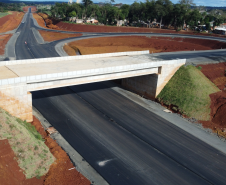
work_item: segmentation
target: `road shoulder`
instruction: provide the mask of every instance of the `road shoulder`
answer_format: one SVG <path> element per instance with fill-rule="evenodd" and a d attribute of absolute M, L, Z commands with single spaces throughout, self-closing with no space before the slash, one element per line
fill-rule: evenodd
<path fill-rule="evenodd" d="M 90 166 L 88 162 L 86 162 L 80 154 L 63 138 L 61 134 L 57 132 L 50 135 L 52 139 L 56 140 L 59 146 L 63 148 L 70 158 L 71 160 L 74 164 L 77 170 L 78 171 L 88 179 L 94 185 L 109 185 L 102 176 L 100 176 L 98 172 Z M 51 127 L 51 125 L 41 114 L 34 106 L 33 109 L 33 114 L 41 123 L 45 130 L 50 127 Z"/>

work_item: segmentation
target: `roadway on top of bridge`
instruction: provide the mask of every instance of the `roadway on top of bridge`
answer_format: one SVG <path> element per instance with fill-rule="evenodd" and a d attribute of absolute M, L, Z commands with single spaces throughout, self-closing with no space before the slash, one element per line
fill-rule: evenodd
<path fill-rule="evenodd" d="M 1 79 L 5 79 L 9 78 L 15 74 L 19 77 L 28 76 L 47 74 L 60 73 L 74 71 L 92 70 L 97 69 L 108 68 L 112 68 L 120 66 L 122 67 L 126 66 L 130 66 L 146 64 L 150 64 L 149 67 L 160 67 L 165 63 L 169 63 L 173 61 L 167 60 L 160 61 L 156 58 L 151 57 L 151 55 L 142 53 L 149 53 L 149 51 L 142 52 L 125 52 L 125 56 L 116 56 L 118 55 L 108 57 L 106 53 L 100 58 L 96 58 L 95 55 L 90 55 L 75 57 L 50 58 L 46 59 L 39 59 L 33 60 L 30 63 L 29 60 L 12 61 L 8 62 L 1 68 L 3 73 L 5 71 L 5 76 L 1 75 Z M 130 68 L 126 68 L 124 71 L 137 69 L 132 67 Z M 146 66 L 140 67 L 145 68 Z M 130 54 L 134 53 L 133 55 Z"/>

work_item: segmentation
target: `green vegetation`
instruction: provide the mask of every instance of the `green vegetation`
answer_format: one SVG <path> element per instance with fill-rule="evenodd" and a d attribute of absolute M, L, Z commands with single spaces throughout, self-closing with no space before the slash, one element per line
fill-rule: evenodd
<path fill-rule="evenodd" d="M 130 5 L 124 4 L 118 7 L 115 6 L 111 3 L 115 0 L 106 1 L 99 6 L 95 4 L 90 0 L 82 0 L 81 4 L 74 3 L 70 5 L 67 3 L 57 3 L 53 6 L 49 7 L 53 18 L 63 20 L 63 21 L 67 20 L 67 17 L 76 17 L 80 19 L 84 18 L 86 19 L 95 17 L 101 23 L 108 25 L 113 25 L 117 23 L 115 20 L 122 20 L 126 19 L 125 26 L 128 22 L 128 20 L 130 25 L 138 27 L 142 26 L 143 22 L 150 23 L 157 21 L 159 23 L 163 24 L 165 28 L 172 27 L 176 29 L 184 29 L 184 24 L 189 25 L 189 28 L 194 28 L 199 25 L 206 25 L 206 27 L 199 30 L 200 31 L 204 29 L 207 30 L 211 30 L 210 22 L 215 21 L 213 26 L 217 26 L 226 21 L 226 12 L 219 10 L 214 10 L 207 12 L 206 11 L 205 7 L 196 7 L 193 0 L 180 0 L 174 5 L 171 0 L 147 0 L 143 2 L 139 1 L 135 1 Z M 39 8 L 38 10 L 43 12 L 45 11 L 44 7 L 43 9 Z"/>
<path fill-rule="evenodd" d="M 211 94 L 220 91 L 200 70 L 193 66 L 189 65 L 190 66 L 182 66 L 174 75 L 161 92 L 157 97 L 158 101 L 159 101 L 167 105 L 175 105 L 174 110 L 179 109 L 180 112 L 190 117 L 206 121 L 210 119 L 209 112 L 210 114 L 210 106 L 211 100 L 209 96 Z"/>
<path fill-rule="evenodd" d="M 18 160 L 18 164 L 22 170 L 23 168 L 26 178 L 39 177 L 47 173 L 51 164 L 53 163 L 55 159 L 50 152 L 48 147 L 44 143 L 42 136 L 38 133 L 34 126 L 26 122 L 12 116 L 7 112 L 0 108 L 0 139 L 8 139 L 9 142 Z"/>
<path fill-rule="evenodd" d="M 0 2 L 0 12 L 16 11 L 22 11 L 21 7 L 25 4 L 21 3 L 8 3 Z"/>
<path fill-rule="evenodd" d="M 0 18 L 10 14 L 9 12 L 0 12 Z"/>

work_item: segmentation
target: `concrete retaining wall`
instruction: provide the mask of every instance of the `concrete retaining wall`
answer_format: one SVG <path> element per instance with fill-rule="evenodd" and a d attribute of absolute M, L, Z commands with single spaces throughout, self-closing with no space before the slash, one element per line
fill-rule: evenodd
<path fill-rule="evenodd" d="M 180 63 L 174 64 L 166 64 L 159 68 L 159 70 L 157 74 L 152 74 L 141 76 L 123 79 L 122 80 L 122 86 L 129 90 L 130 90 L 139 94 L 147 98 L 154 99 L 157 97 L 157 96 L 168 82 L 179 68 L 186 63 Z"/>
<path fill-rule="evenodd" d="M 15 85 L 4 85 L 0 87 L 0 107 L 7 111 L 8 112 L 12 115 L 19 118 L 23 120 L 27 120 L 29 122 L 33 121 L 32 110 L 32 95 L 27 90 L 27 85 L 26 83 L 22 84 L 23 83 Z"/>

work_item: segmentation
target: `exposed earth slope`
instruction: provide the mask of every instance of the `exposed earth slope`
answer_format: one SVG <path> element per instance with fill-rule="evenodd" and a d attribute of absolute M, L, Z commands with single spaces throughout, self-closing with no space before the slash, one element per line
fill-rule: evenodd
<path fill-rule="evenodd" d="M 181 51 L 207 50 L 216 49 L 226 48 L 226 43 L 217 41 L 211 41 L 203 39 L 183 38 L 158 37 L 152 36 L 148 37 L 144 36 L 119 36 L 117 37 L 106 37 L 87 39 L 80 40 L 69 43 L 68 46 L 75 50 L 79 49 L 79 50 L 82 55 L 91 54 L 110 53 L 114 52 L 137 51 L 144 50 L 148 50 L 152 53 L 164 52 Z M 64 49 L 68 51 L 70 49 L 66 48 Z M 69 55 L 73 55 L 73 53 L 68 53 Z"/>
<path fill-rule="evenodd" d="M 0 19 L 0 33 L 1 33 L 13 30 L 17 28 L 21 22 L 24 15 L 24 13 L 22 12 L 12 12 L 12 14 L 5 16 L 1 18 Z"/>

